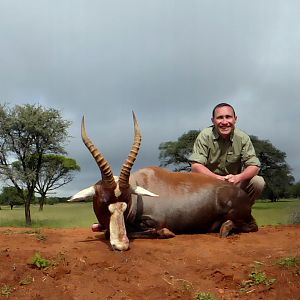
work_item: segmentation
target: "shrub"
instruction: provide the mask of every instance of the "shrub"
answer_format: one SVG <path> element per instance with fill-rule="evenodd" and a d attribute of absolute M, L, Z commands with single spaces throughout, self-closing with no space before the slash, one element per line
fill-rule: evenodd
<path fill-rule="evenodd" d="M 292 256 L 294 257 L 288 257 L 280 259 L 277 263 L 281 266 L 284 267 L 288 268 L 297 267 L 299 263 L 299 258 L 296 256 Z"/>
<path fill-rule="evenodd" d="M 215 296 L 209 293 L 206 293 L 202 292 L 200 293 L 196 296 L 196 300 L 214 300 L 216 299 Z"/>
<path fill-rule="evenodd" d="M 51 261 L 48 260 L 42 257 L 39 253 L 35 253 L 35 254 L 32 258 L 30 264 L 34 266 L 35 266 L 40 269 L 44 269 L 52 265 Z"/>
<path fill-rule="evenodd" d="M 243 281 L 241 284 L 241 290 L 242 292 L 246 292 L 250 288 L 253 286 L 262 284 L 268 287 L 269 287 L 276 282 L 276 279 L 274 278 L 268 278 L 265 273 L 265 272 L 256 271 L 252 271 L 248 276 L 249 280 Z"/>
<path fill-rule="evenodd" d="M 8 298 L 13 291 L 13 288 L 8 285 L 3 285 L 0 289 L 0 295 L 5 297 Z"/>

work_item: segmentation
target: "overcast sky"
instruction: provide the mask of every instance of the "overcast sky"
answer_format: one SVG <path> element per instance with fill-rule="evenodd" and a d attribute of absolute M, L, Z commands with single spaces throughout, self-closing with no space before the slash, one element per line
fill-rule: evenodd
<path fill-rule="evenodd" d="M 228 102 L 235 107 L 238 118 L 237 126 L 248 133 L 271 141 L 273 145 L 287 154 L 287 161 L 292 168 L 296 181 L 300 181 L 300 141 L 299 137 L 300 83 L 300 1 L 281 0 L 225 1 L 128 0 L 62 0 L 58 1 L 48 0 L 0 0 L 0 101 L 13 105 L 30 103 L 60 110 L 64 118 L 71 121 L 68 155 L 76 160 L 81 167 L 81 171 L 72 182 L 58 191 L 57 196 L 67 196 L 100 180 L 99 169 L 80 139 L 80 119 L 85 115 L 88 134 L 110 163 L 117 175 L 130 150 L 133 139 L 132 109 L 136 112 L 143 135 L 142 147 L 133 170 L 145 166 L 159 164 L 159 143 L 176 139 L 190 129 L 201 129 L 210 125 L 211 110 L 219 102 Z"/>

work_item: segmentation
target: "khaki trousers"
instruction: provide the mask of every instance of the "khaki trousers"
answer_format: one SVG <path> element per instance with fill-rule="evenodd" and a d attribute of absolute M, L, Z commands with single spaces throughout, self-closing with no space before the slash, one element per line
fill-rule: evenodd
<path fill-rule="evenodd" d="M 259 198 L 265 186 L 265 181 L 262 176 L 258 176 L 258 174 L 248 181 L 244 181 L 238 185 L 248 194 L 248 195 L 254 204 L 255 200 Z"/>

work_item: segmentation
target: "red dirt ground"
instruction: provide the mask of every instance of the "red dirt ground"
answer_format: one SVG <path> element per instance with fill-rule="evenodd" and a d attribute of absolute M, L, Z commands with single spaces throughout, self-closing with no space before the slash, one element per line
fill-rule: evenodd
<path fill-rule="evenodd" d="M 166 240 L 131 240 L 131 249 L 125 252 L 112 251 L 102 233 L 95 233 L 87 229 L 43 229 L 39 231 L 20 228 L 0 228 L 0 299 L 5 299 L 6 295 L 11 299 L 124 299 L 200 299 L 200 293 L 209 293 L 217 299 L 300 299 L 300 261 L 296 266 L 288 267 L 278 264 L 279 260 L 298 257 L 300 259 L 300 225 L 290 226 L 264 227 L 255 233 L 235 235 L 222 239 L 216 234 L 182 235 Z M 44 270 L 33 267 L 29 262 L 37 251 L 42 257 L 52 261 L 54 265 Z M 257 284 L 248 277 L 251 272 L 256 272 L 257 277 L 264 272 L 267 279 L 263 283 Z M 270 279 L 277 279 L 272 285 Z"/>

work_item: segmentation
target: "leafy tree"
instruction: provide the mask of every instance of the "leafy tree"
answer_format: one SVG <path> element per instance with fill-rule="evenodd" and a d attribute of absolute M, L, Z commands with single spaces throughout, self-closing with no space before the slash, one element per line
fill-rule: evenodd
<path fill-rule="evenodd" d="M 176 140 L 178 141 L 170 141 L 161 143 L 159 146 L 160 155 L 159 153 L 160 166 L 166 167 L 167 166 L 173 166 L 175 171 L 189 171 L 191 170 L 188 158 L 192 151 L 195 140 L 199 133 L 199 131 L 195 130 L 191 130 L 187 133 L 185 133 Z"/>
<path fill-rule="evenodd" d="M 54 109 L 46 109 L 39 105 L 33 105 L 28 104 L 24 105 L 17 105 L 11 108 L 6 105 L 0 105 L 0 173 L 4 179 L 10 181 L 17 190 L 19 195 L 23 199 L 25 206 L 25 218 L 27 226 L 31 224 L 30 205 L 34 197 L 34 193 L 36 188 L 41 170 L 44 163 L 43 158 L 45 154 L 65 154 L 64 143 L 68 137 L 67 132 L 70 122 L 62 119 L 60 112 Z M 31 157 L 36 157 L 36 163 L 32 163 Z M 20 164 L 14 164 L 14 162 L 19 160 Z"/>
<path fill-rule="evenodd" d="M 300 198 L 300 181 L 294 184 L 289 187 L 289 194 L 291 197 L 295 197 Z"/>
<path fill-rule="evenodd" d="M 43 206 L 46 198 L 46 194 L 72 181 L 74 177 L 74 171 L 80 171 L 80 167 L 79 167 L 74 159 L 70 158 L 60 155 L 43 155 L 43 164 L 41 168 L 36 188 L 36 192 L 40 194 L 39 205 L 40 203 L 40 210 L 43 210 Z"/>
<path fill-rule="evenodd" d="M 20 197 L 18 192 L 15 187 L 3 187 L 2 189 L 2 193 L 0 196 L 0 204 L 6 205 L 10 205 L 11 209 L 13 209 L 13 206 L 16 205 L 20 205 L 24 204 L 23 200 Z"/>
<path fill-rule="evenodd" d="M 74 177 L 74 172 L 81 170 L 74 159 L 66 157 L 62 155 L 51 154 L 47 154 L 42 156 L 42 163 L 37 180 L 37 184 L 35 190 L 36 193 L 40 194 L 39 200 L 40 210 L 43 210 L 43 206 L 45 202 L 46 197 L 48 193 L 72 181 Z M 34 166 L 38 164 L 39 157 L 36 155 L 27 158 L 27 164 Z M 14 168 L 20 172 L 22 167 L 21 161 L 15 161 L 13 164 Z"/>
<path fill-rule="evenodd" d="M 267 140 L 260 140 L 255 136 L 250 136 L 257 154 L 261 162 L 261 174 L 265 179 L 267 186 L 262 196 L 264 198 L 268 198 L 274 201 L 281 197 L 286 197 L 288 194 L 288 190 L 294 179 L 291 173 L 291 169 L 285 160 L 286 158 L 286 154 L 276 148 Z M 189 132 L 184 134 L 177 139 L 177 141 L 172 141 L 164 142 L 159 145 L 160 155 L 159 153 L 160 166 L 166 167 L 169 166 L 176 171 L 190 171 L 190 166 L 188 160 L 188 158 L 192 152 L 194 142 L 200 131 L 194 130 L 190 130 Z"/>
<path fill-rule="evenodd" d="M 285 160 L 286 158 L 286 153 L 281 151 L 273 146 L 270 141 L 266 140 L 260 140 L 255 136 L 250 136 L 255 149 L 257 155 L 261 163 L 261 174 L 264 178 L 266 182 L 266 187 L 263 193 L 262 198 L 267 198 L 272 200 L 270 201 L 276 201 L 277 199 L 289 196 L 288 193 L 290 185 L 294 182 L 294 178 L 291 173 L 291 169 Z"/>

